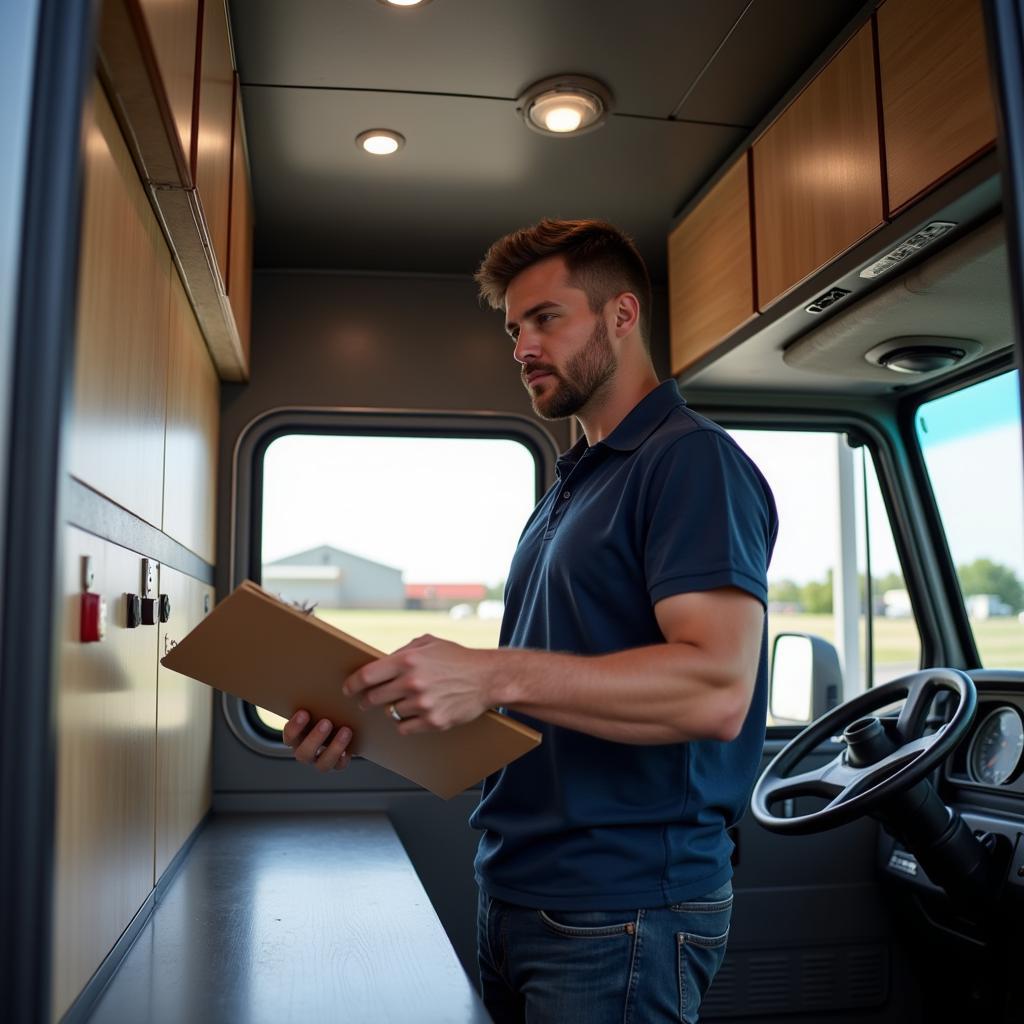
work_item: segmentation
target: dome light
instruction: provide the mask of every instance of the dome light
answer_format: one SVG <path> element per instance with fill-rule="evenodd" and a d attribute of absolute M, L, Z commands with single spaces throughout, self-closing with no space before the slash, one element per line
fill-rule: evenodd
<path fill-rule="evenodd" d="M 401 134 L 387 129 L 372 129 L 360 133 L 356 138 L 356 144 L 366 152 L 376 156 L 386 156 L 394 153 L 404 145 L 405 139 Z"/>
<path fill-rule="evenodd" d="M 559 136 L 578 135 L 597 128 L 603 123 L 611 106 L 611 94 L 603 84 L 593 79 L 580 76 L 560 75 L 537 82 L 526 90 L 517 101 L 516 108 L 523 116 L 530 128 L 542 134 Z"/>
<path fill-rule="evenodd" d="M 383 3 L 388 6 L 407 8 L 427 3 L 430 0 L 379 0 Z"/>

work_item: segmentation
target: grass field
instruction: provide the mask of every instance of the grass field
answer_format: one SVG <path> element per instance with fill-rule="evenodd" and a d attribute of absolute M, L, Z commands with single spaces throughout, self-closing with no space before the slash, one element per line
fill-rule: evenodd
<path fill-rule="evenodd" d="M 466 619 L 453 621 L 446 612 L 424 611 L 317 610 L 317 615 L 388 653 L 421 634 L 428 633 L 472 647 L 486 648 L 497 646 L 500 624 L 497 620 Z M 972 625 L 985 667 L 1009 667 L 1024 668 L 1024 626 L 1014 618 L 975 621 Z M 876 618 L 874 625 L 874 643 L 875 661 L 877 666 L 917 666 L 919 659 L 919 640 L 913 620 Z M 834 643 L 834 623 L 831 615 L 792 615 L 776 614 L 769 617 L 769 647 L 775 634 L 788 631 L 812 633 Z"/>
<path fill-rule="evenodd" d="M 425 632 L 474 648 L 492 648 L 497 646 L 500 626 L 499 620 L 451 619 L 446 612 L 317 609 L 318 616 L 387 654 Z M 919 639 L 912 619 L 883 619 L 874 620 L 875 682 L 883 682 L 915 670 L 919 662 Z M 1024 668 L 1024 625 L 1013 618 L 972 622 L 983 664 L 987 667 Z M 831 615 L 792 615 L 777 614 L 769 617 L 769 651 L 774 637 L 778 632 L 799 632 L 812 633 L 834 643 L 834 623 Z M 282 722 L 274 716 L 266 716 L 266 721 L 278 728 Z"/>

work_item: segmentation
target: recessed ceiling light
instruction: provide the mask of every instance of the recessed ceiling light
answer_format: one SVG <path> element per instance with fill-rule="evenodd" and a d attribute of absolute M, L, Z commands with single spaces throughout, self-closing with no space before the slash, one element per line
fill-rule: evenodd
<path fill-rule="evenodd" d="M 542 134 L 558 136 L 577 135 L 597 128 L 604 122 L 611 107 L 612 96 L 606 86 L 594 79 L 575 75 L 561 75 L 542 80 L 529 87 L 517 100 L 516 108 L 523 116 L 530 128 Z"/>
<path fill-rule="evenodd" d="M 405 139 L 401 134 L 387 129 L 372 129 L 360 133 L 356 138 L 356 145 L 374 156 L 386 156 L 394 153 L 404 145 Z"/>
<path fill-rule="evenodd" d="M 390 6 L 406 8 L 424 4 L 430 2 L 430 0 L 380 0 L 380 2 L 388 6 Z"/>

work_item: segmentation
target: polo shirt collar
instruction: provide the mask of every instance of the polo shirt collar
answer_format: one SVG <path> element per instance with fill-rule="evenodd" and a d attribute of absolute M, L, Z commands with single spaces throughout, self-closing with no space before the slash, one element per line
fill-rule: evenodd
<path fill-rule="evenodd" d="M 640 447 L 669 414 L 674 409 L 686 405 L 675 379 L 670 379 L 661 383 L 640 401 L 634 407 L 601 444 L 620 451 L 632 451 Z"/>

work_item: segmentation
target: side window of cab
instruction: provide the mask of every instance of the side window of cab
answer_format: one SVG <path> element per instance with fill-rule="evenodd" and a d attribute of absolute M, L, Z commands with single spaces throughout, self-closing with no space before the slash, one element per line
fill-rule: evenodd
<path fill-rule="evenodd" d="M 780 531 L 769 569 L 768 643 L 775 670 L 768 726 L 805 724 L 823 711 L 867 689 L 918 669 L 921 660 L 921 640 L 870 450 L 846 432 L 824 430 L 730 429 L 730 433 L 752 458 L 771 485 L 779 511 Z M 793 671 L 793 686 L 786 686 L 791 673 L 781 660 L 809 647 L 786 640 L 791 635 L 812 636 L 815 644 L 838 662 L 825 691 L 813 697 L 798 680 L 809 676 Z"/>

